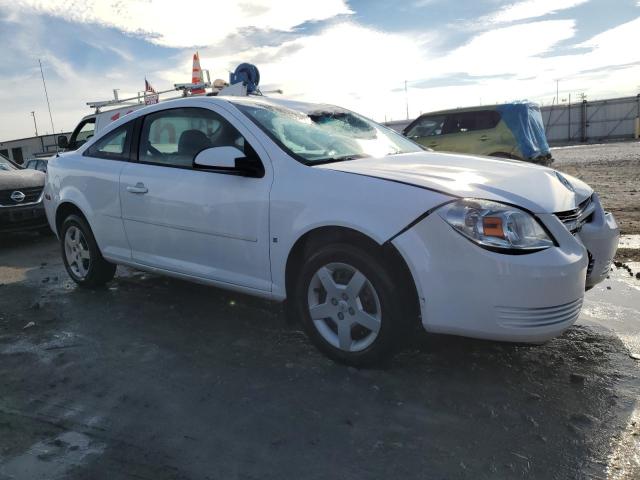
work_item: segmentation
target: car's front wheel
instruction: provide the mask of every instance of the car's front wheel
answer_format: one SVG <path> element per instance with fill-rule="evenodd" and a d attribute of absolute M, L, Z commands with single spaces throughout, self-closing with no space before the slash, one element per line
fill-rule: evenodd
<path fill-rule="evenodd" d="M 318 251 L 308 256 L 301 269 L 294 300 L 297 316 L 301 318 L 305 329 L 314 344 L 323 352 L 336 361 L 357 366 L 364 366 L 376 363 L 389 356 L 397 345 L 404 330 L 403 288 L 395 283 L 387 267 L 374 255 L 348 244 L 326 245 Z"/>
<path fill-rule="evenodd" d="M 62 255 L 65 267 L 69 275 L 81 287 L 95 287 L 102 286 L 113 278 L 117 266 L 108 262 L 103 258 L 90 228 L 85 219 L 77 215 L 70 215 L 63 222 L 61 227 L 60 236 Z"/>

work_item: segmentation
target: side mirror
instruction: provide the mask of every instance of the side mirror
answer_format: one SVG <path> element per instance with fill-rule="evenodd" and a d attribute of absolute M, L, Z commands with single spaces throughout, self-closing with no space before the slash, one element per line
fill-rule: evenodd
<path fill-rule="evenodd" d="M 67 137 L 64 135 L 59 135 L 57 139 L 59 149 L 60 148 L 65 149 L 69 146 Z"/>
<path fill-rule="evenodd" d="M 236 147 L 228 146 L 214 147 L 203 150 L 194 158 L 193 165 L 193 169 L 199 169 L 228 170 L 245 176 L 254 177 L 260 176 L 261 167 L 260 162 L 246 157 L 244 153 Z M 258 164 L 260 168 L 255 165 Z"/>

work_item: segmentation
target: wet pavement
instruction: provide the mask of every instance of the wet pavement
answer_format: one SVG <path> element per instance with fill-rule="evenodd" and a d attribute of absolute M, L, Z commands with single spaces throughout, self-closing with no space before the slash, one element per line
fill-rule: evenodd
<path fill-rule="evenodd" d="M 225 291 L 119 268 L 116 280 L 101 291 L 78 290 L 64 272 L 55 239 L 35 235 L 0 238 L 0 479 L 115 479 L 416 478 L 640 478 L 639 360 L 633 356 L 640 352 L 640 282 L 624 268 L 613 269 L 610 278 L 586 294 L 584 309 L 578 323 L 559 338 L 541 346 L 523 346 L 417 333 L 405 350 L 383 369 L 359 370 L 334 364 L 314 350 L 296 324 L 288 324 L 278 306 Z M 640 264 L 629 263 L 632 272 L 640 271 Z"/>

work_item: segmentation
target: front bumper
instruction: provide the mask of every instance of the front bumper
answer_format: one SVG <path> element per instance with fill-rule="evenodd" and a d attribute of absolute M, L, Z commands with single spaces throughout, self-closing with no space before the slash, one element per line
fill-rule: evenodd
<path fill-rule="evenodd" d="M 48 226 L 48 223 L 42 201 L 27 205 L 4 207 L 0 207 L 0 232 L 17 232 L 44 228 Z"/>
<path fill-rule="evenodd" d="M 609 226 L 608 230 L 594 220 L 593 229 L 584 227 L 579 237 L 571 234 L 554 214 L 537 215 L 560 245 L 535 253 L 520 255 L 509 255 L 488 251 L 474 244 L 455 231 L 437 214 L 431 214 L 406 232 L 394 239 L 393 243 L 405 259 L 413 276 L 419 296 L 423 326 L 428 331 L 497 340 L 538 343 L 546 341 L 558 335 L 575 322 L 579 315 L 586 285 L 589 260 L 587 249 L 599 258 L 598 265 L 604 265 L 615 251 L 617 240 L 617 225 L 602 212 L 603 220 Z M 592 272 L 589 282 L 598 281 Z"/>
<path fill-rule="evenodd" d="M 596 206 L 594 213 L 590 221 L 582 226 L 579 232 L 576 233 L 576 237 L 581 241 L 587 250 L 589 262 L 586 283 L 586 290 L 591 288 L 605 279 L 609 273 L 611 265 L 617 249 L 620 235 L 619 228 L 615 219 L 612 214 L 604 211 L 601 205 L 598 197 L 594 194 L 592 198 Z"/>

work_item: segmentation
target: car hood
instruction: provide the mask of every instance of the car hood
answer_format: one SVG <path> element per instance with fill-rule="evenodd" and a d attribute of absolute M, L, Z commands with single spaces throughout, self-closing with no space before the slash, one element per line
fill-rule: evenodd
<path fill-rule="evenodd" d="M 453 196 L 486 199 L 518 205 L 534 213 L 550 213 L 572 210 L 593 193 L 592 189 L 582 181 L 568 175 L 560 174 L 552 169 L 524 162 L 465 155 L 430 152 L 421 152 L 406 154 L 392 155 L 380 158 L 365 158 L 348 161 L 324 164 L 316 167 L 369 176 L 442 192 Z"/>
<path fill-rule="evenodd" d="M 0 171 L 0 190 L 10 190 L 33 187 L 40 187 L 44 186 L 45 174 L 39 171 L 29 169 L 29 170 Z"/>

